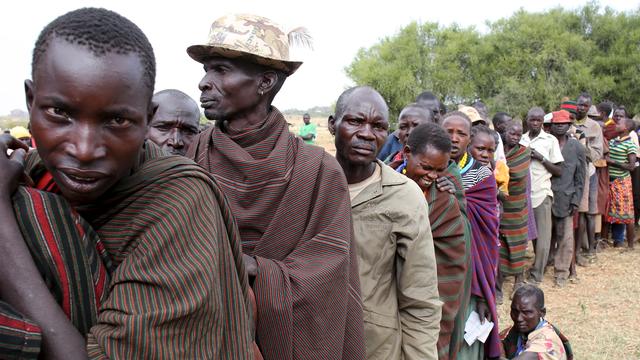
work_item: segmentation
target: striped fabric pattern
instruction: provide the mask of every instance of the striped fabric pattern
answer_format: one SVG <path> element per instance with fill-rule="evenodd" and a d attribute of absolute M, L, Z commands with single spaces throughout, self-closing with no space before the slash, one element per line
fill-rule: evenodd
<path fill-rule="evenodd" d="M 437 345 L 439 359 L 455 359 L 455 352 L 450 354 L 451 337 L 455 327 L 455 318 L 458 313 L 465 292 L 464 285 L 468 268 L 469 254 L 465 240 L 465 226 L 466 218 L 462 216 L 458 202 L 455 196 L 447 192 L 438 191 L 436 184 L 432 184 L 429 190 L 424 193 L 429 207 L 429 217 L 432 232 L 436 258 L 438 281 L 438 288 L 440 299 L 443 303 L 439 335 Z"/>
<path fill-rule="evenodd" d="M 106 289 L 109 279 L 110 261 L 97 235 L 92 229 L 71 207 L 65 200 L 56 195 L 31 188 L 20 187 L 12 198 L 14 210 L 20 230 L 39 271 L 52 294 L 72 323 L 81 334 L 86 335 L 92 325 L 96 323 L 100 302 L 106 298 Z M 40 333 L 36 326 L 29 321 L 22 318 L 6 304 L 0 307 L 0 326 L 0 358 L 11 358 L 10 354 L 17 343 L 25 342 L 25 346 L 21 351 L 38 354 Z M 18 335 L 12 336 L 10 331 L 18 331 Z"/>
<path fill-rule="evenodd" d="M 517 144 L 506 155 L 510 178 L 509 183 L 509 193 L 503 202 L 503 212 L 500 224 L 500 273 L 507 275 L 515 275 L 523 273 L 526 262 L 525 258 L 528 239 L 528 220 L 529 215 L 528 206 L 527 187 L 530 180 L 529 174 L 530 156 L 530 150 L 526 147 Z"/>
<path fill-rule="evenodd" d="M 613 139 L 609 141 L 609 155 L 612 160 L 621 163 L 629 163 L 629 154 L 636 154 L 638 150 L 636 145 L 633 142 L 629 136 L 623 138 L 619 138 Z M 630 171 L 613 166 L 609 166 L 609 173 L 610 177 L 618 178 L 621 177 L 630 176 Z"/>
<path fill-rule="evenodd" d="M 461 170 L 461 174 L 465 174 L 462 177 L 463 185 L 465 189 L 469 189 L 494 173 L 487 167 L 482 165 L 469 154 L 468 157 L 469 161 L 467 165 Z"/>
<path fill-rule="evenodd" d="M 94 227 L 116 267 L 112 274 L 107 297 L 102 303 L 96 325 L 92 327 L 87 339 L 87 348 L 90 358 L 159 359 L 252 359 L 249 306 L 247 297 L 248 283 L 241 255 L 239 239 L 235 222 L 223 195 L 211 177 L 194 163 L 180 156 L 167 156 L 154 144 L 147 142 L 132 175 L 120 181 L 92 206 L 78 208 L 79 213 Z M 35 167 L 42 165 L 39 161 L 31 160 Z"/>
<path fill-rule="evenodd" d="M 257 342 L 265 359 L 362 359 L 365 355 L 362 312 L 357 262 L 352 240 L 351 209 L 346 180 L 336 160 L 318 147 L 305 144 L 288 131 L 286 120 L 277 109 L 272 108 L 270 114 L 260 126 L 231 136 L 218 127 L 212 128 L 200 135 L 191 146 L 188 155 L 211 172 L 220 184 L 238 221 L 244 252 L 258 260 L 258 274 L 253 287 L 258 307 Z"/>
<path fill-rule="evenodd" d="M 449 346 L 450 350 L 448 355 L 450 359 L 456 359 L 461 348 L 464 342 L 464 328 L 467 320 L 466 311 L 469 305 L 471 294 L 471 288 L 472 274 L 469 270 L 471 267 L 471 246 L 472 236 L 471 227 L 468 219 L 467 204 L 465 193 L 459 167 L 455 161 L 450 161 L 450 164 L 443 176 L 447 177 L 453 184 L 455 188 L 455 196 L 457 201 L 463 218 L 462 220 L 464 227 L 464 236 L 466 260 L 466 269 L 465 278 L 463 284 L 459 308 L 454 320 L 454 328 L 452 332 Z"/>
<path fill-rule="evenodd" d="M 495 290 L 495 284 L 498 262 L 498 236 L 499 220 L 497 212 L 497 185 L 494 177 L 492 174 L 466 191 L 468 213 L 472 231 L 472 244 L 471 248 L 472 260 L 472 284 L 471 289 L 472 295 L 476 296 L 486 302 L 491 313 L 495 325 L 490 334 L 484 346 L 486 356 L 491 358 L 500 356 L 500 346 L 498 318 L 496 309 Z"/>
<path fill-rule="evenodd" d="M 37 359 L 41 349 L 42 331 L 38 325 L 23 316 L 8 304 L 0 301 L 0 358 L 8 360 L 27 359 Z"/>

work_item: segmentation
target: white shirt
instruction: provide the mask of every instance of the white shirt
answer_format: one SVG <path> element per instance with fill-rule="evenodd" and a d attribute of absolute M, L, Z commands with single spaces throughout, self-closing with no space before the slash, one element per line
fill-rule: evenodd
<path fill-rule="evenodd" d="M 551 189 L 551 179 L 552 175 L 544 166 L 541 161 L 532 159 L 530 168 L 531 180 L 531 201 L 534 208 L 540 206 L 547 196 L 553 197 L 553 193 Z M 520 142 L 521 145 L 526 146 L 537 151 L 548 161 L 555 164 L 564 161 L 557 139 L 552 135 L 541 130 L 539 134 L 531 140 L 528 132 L 523 135 Z"/>

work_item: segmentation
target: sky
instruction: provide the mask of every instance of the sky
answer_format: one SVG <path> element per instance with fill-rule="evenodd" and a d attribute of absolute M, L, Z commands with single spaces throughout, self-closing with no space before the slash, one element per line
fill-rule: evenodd
<path fill-rule="evenodd" d="M 313 49 L 292 48 L 292 58 L 304 62 L 298 71 L 288 78 L 274 102 L 275 106 L 283 110 L 292 108 L 305 109 L 315 106 L 328 106 L 335 102 L 342 91 L 352 85 L 344 70 L 352 61 L 360 48 L 372 46 L 382 38 L 393 35 L 412 21 L 435 22 L 445 25 L 456 23 L 463 26 L 474 26 L 481 31 L 486 30 L 486 22 L 508 17 L 520 8 L 534 12 L 562 6 L 567 9 L 576 9 L 584 5 L 585 1 L 563 0 L 457 1 L 396 0 L 381 2 L 355 0 L 327 1 L 253 0 L 209 1 L 184 0 L 180 1 L 84 0 L 28 1 L 3 1 L 3 18 L 0 22 L 0 40 L 3 50 L 0 72 L 0 114 L 7 114 L 14 109 L 26 110 L 23 85 L 25 79 L 30 78 L 33 45 L 42 28 L 58 16 L 75 9 L 88 6 L 103 7 L 117 12 L 133 21 L 144 31 L 154 48 L 157 64 L 156 91 L 169 88 L 181 89 L 196 100 L 200 97 L 197 85 L 204 73 L 201 65 L 187 56 L 186 48 L 191 45 L 205 43 L 211 23 L 220 16 L 235 13 L 249 13 L 265 16 L 280 24 L 285 32 L 300 26 L 306 27 L 313 38 Z M 603 0 L 598 3 L 622 11 L 638 9 L 638 3 L 630 0 Z"/>

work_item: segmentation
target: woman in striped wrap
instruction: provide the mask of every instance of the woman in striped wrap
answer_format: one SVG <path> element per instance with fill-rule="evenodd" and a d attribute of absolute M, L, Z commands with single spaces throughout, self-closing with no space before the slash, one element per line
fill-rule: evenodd
<path fill-rule="evenodd" d="M 500 224 L 500 258 L 499 273 L 497 281 L 497 297 L 501 302 L 502 296 L 502 284 L 505 276 L 516 276 L 514 289 L 522 283 L 525 263 L 525 257 L 528 239 L 528 219 L 529 215 L 527 189 L 529 181 L 530 149 L 519 144 L 522 133 L 522 126 L 517 122 L 511 121 L 506 126 L 503 136 L 510 178 L 509 183 L 509 195 L 500 195 L 503 206 L 503 213 Z"/>

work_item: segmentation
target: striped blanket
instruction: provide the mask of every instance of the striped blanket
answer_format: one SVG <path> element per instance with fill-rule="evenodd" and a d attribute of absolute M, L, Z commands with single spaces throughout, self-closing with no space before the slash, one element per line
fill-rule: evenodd
<path fill-rule="evenodd" d="M 503 204 L 503 213 L 500 225 L 500 273 L 507 275 L 517 275 L 523 273 L 525 264 L 525 257 L 528 239 L 528 219 L 529 213 L 528 206 L 527 187 L 530 180 L 529 174 L 530 156 L 530 150 L 526 147 L 517 145 L 506 154 L 510 177 L 509 184 L 509 195 L 505 196 Z"/>
<path fill-rule="evenodd" d="M 111 269 L 111 263 L 96 233 L 70 206 L 65 200 L 56 195 L 21 186 L 13 196 L 12 201 L 15 216 L 22 235 L 40 273 L 55 299 L 71 322 L 82 335 L 86 335 L 92 325 L 96 323 L 100 302 L 106 298 L 106 289 L 109 279 L 108 269 Z M 41 345 L 41 330 L 35 323 L 25 318 L 12 307 L 5 303 L 0 302 L 0 359 L 34 359 L 38 357 Z"/>
<path fill-rule="evenodd" d="M 223 194 L 210 176 L 194 163 L 180 156 L 167 156 L 154 144 L 147 142 L 131 175 L 120 181 L 92 205 L 77 208 L 78 212 L 91 224 L 100 238 L 115 267 L 97 318 L 87 335 L 87 350 L 91 358 L 151 358 L 160 359 L 195 358 L 252 359 L 248 296 L 248 283 L 242 259 L 237 229 Z M 47 172 L 34 151 L 27 159 L 27 168 L 36 182 Z M 77 264 L 77 258 L 64 258 L 63 263 Z"/>
<path fill-rule="evenodd" d="M 223 131 L 223 124 L 207 130 L 194 140 L 187 155 L 212 173 L 221 186 L 238 221 L 244 253 L 254 257 L 258 264 L 258 273 L 253 286 L 258 309 L 257 341 L 264 358 L 283 360 L 307 358 L 322 359 L 360 359 L 365 357 L 362 310 L 357 259 L 353 250 L 350 200 L 346 180 L 337 161 L 321 148 L 307 144 L 289 132 L 286 120 L 276 108 L 272 108 L 267 118 L 257 127 L 237 132 L 229 128 Z"/>
<path fill-rule="evenodd" d="M 468 216 L 472 231 L 472 244 L 471 248 L 472 260 L 472 283 L 471 290 L 472 294 L 486 301 L 495 325 L 484 345 L 486 357 L 498 357 L 500 353 L 500 342 L 498 328 L 498 320 L 495 297 L 495 283 L 498 261 L 498 233 L 499 221 L 496 209 L 497 195 L 497 186 L 494 176 L 492 175 L 466 190 Z"/>
<path fill-rule="evenodd" d="M 462 303 L 466 303 L 463 299 L 465 295 L 465 281 L 468 269 L 469 257 L 468 243 L 465 238 L 465 229 L 468 223 L 466 219 L 462 214 L 458 201 L 455 196 L 447 192 L 439 191 L 434 183 L 425 194 L 429 207 L 429 214 L 437 264 L 438 288 L 440 299 L 443 303 L 439 336 L 437 344 L 439 359 L 455 359 L 457 352 L 456 341 L 452 342 L 452 334 L 457 331 L 455 338 L 459 340 L 464 334 L 462 326 L 455 327 L 455 319 Z"/>

